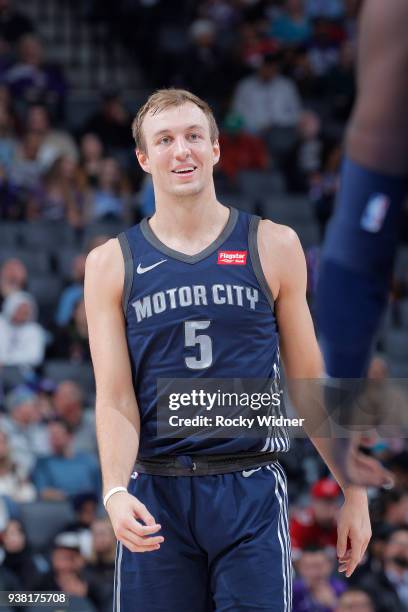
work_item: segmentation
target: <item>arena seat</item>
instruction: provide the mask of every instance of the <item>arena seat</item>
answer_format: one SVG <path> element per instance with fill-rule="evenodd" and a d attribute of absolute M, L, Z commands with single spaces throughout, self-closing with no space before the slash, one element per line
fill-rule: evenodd
<path fill-rule="evenodd" d="M 18 248 L 21 243 L 21 228 L 22 224 L 20 223 L 1 221 L 0 226 L 0 249 L 3 249 L 3 247 L 11 247 Z"/>
<path fill-rule="evenodd" d="M 88 398 L 89 397 L 95 394 L 95 385 L 92 365 L 85 363 L 77 363 L 66 360 L 56 360 L 47 360 L 44 365 L 44 375 L 57 383 L 66 380 L 72 380 L 80 384 Z"/>
<path fill-rule="evenodd" d="M 282 193 L 285 189 L 285 182 L 283 177 L 278 171 L 265 171 L 247 170 L 239 172 L 237 179 L 238 188 L 243 194 L 252 198 L 263 198 L 267 194 Z"/>
<path fill-rule="evenodd" d="M 408 360 L 408 331 L 402 330 L 389 330 L 386 336 L 385 343 L 386 341 L 386 349 L 387 353 L 392 360 L 397 361 L 397 360 L 401 361 Z"/>
<path fill-rule="evenodd" d="M 49 274 L 38 276 L 34 275 L 29 278 L 28 287 L 29 292 L 34 296 L 40 308 L 44 306 L 49 306 L 54 307 L 57 305 L 62 289 L 62 280 L 57 276 Z"/>
<path fill-rule="evenodd" d="M 408 246 L 401 246 L 398 250 L 396 258 L 395 269 L 395 275 L 398 277 L 406 277 L 408 273 Z"/>
<path fill-rule="evenodd" d="M 6 392 L 14 387 L 24 383 L 26 378 L 25 374 L 27 373 L 25 369 L 19 366 L 2 366 L 0 369 L 0 387 Z"/>
<path fill-rule="evenodd" d="M 86 248 L 90 240 L 94 237 L 104 235 L 110 238 L 115 237 L 120 233 L 126 229 L 126 225 L 123 221 L 117 220 L 111 220 L 113 221 L 97 222 L 93 223 L 86 227 L 83 237 L 83 247 Z"/>
<path fill-rule="evenodd" d="M 62 279 L 67 280 L 71 278 L 71 271 L 73 259 L 82 251 L 78 248 L 74 248 L 69 246 L 66 246 L 54 251 L 53 256 L 55 257 L 57 268 L 59 274 Z"/>
<path fill-rule="evenodd" d="M 389 377 L 392 378 L 408 378 L 408 363 L 399 361 L 391 361 L 389 364 Z"/>
<path fill-rule="evenodd" d="M 314 215 L 312 207 L 307 197 L 303 196 L 296 196 L 284 194 L 280 194 L 273 197 L 266 196 L 263 200 L 263 212 L 264 216 L 276 222 L 291 225 L 298 223 L 315 223 Z"/>
<path fill-rule="evenodd" d="M 12 258 L 16 258 L 21 260 L 27 268 L 29 274 L 40 275 L 48 273 L 50 269 L 50 259 L 48 253 L 44 251 L 10 248 L 0 250 L 0 265 L 7 259 Z"/>
<path fill-rule="evenodd" d="M 318 245 L 320 242 L 320 238 L 318 229 L 316 225 L 312 223 L 301 225 L 292 225 L 293 228 L 297 233 L 304 249 L 314 246 Z"/>
<path fill-rule="evenodd" d="M 75 244 L 75 233 L 72 227 L 66 222 L 51 222 L 44 221 L 40 222 L 26 223 L 22 224 L 22 237 L 23 243 L 26 248 L 37 248 L 44 249 L 45 245 L 47 250 L 53 250 L 58 249 L 62 246 L 70 246 Z"/>
<path fill-rule="evenodd" d="M 46 551 L 56 534 L 63 529 L 66 524 L 74 521 L 74 514 L 71 505 L 68 501 L 36 501 L 21 504 L 21 519 L 26 531 L 28 542 L 35 551 Z"/>

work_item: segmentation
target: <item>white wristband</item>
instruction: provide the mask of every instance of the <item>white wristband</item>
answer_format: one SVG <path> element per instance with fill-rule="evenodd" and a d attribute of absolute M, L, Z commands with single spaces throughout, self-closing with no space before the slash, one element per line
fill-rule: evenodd
<path fill-rule="evenodd" d="M 127 488 L 123 486 L 120 486 L 110 489 L 108 492 L 104 497 L 103 500 L 103 504 L 106 510 L 106 506 L 107 502 L 111 496 L 118 492 L 127 492 Z"/>

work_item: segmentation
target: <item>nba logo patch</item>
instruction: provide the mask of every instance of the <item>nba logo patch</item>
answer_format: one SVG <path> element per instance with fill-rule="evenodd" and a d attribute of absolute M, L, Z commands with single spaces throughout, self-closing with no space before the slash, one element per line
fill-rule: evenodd
<path fill-rule="evenodd" d="M 382 228 L 386 214 L 390 204 L 390 200 L 388 196 L 384 194 L 378 193 L 371 196 L 367 203 L 362 215 L 360 224 L 362 229 L 371 233 L 378 233 Z"/>
<path fill-rule="evenodd" d="M 246 265 L 247 251 L 218 251 L 218 259 L 217 263 L 223 265 Z"/>

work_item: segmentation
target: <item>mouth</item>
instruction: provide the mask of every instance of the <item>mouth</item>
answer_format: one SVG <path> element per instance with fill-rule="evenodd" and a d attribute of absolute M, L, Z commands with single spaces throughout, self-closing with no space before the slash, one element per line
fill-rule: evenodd
<path fill-rule="evenodd" d="M 183 168 L 172 170 L 172 173 L 180 177 L 187 177 L 193 175 L 197 168 L 196 166 L 190 165 L 192 166 L 187 166 Z"/>

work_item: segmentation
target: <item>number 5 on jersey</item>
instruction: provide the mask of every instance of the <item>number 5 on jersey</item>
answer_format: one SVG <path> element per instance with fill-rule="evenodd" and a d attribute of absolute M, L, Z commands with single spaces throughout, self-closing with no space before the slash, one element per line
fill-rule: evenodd
<path fill-rule="evenodd" d="M 186 365 L 189 369 L 196 370 L 208 368 L 212 365 L 213 358 L 212 343 L 211 337 L 205 334 L 199 334 L 198 331 L 208 329 L 211 323 L 211 320 L 202 320 L 198 321 L 186 321 L 184 324 L 184 328 L 185 348 L 188 348 L 198 346 L 199 350 L 199 357 L 191 356 L 185 358 Z"/>

